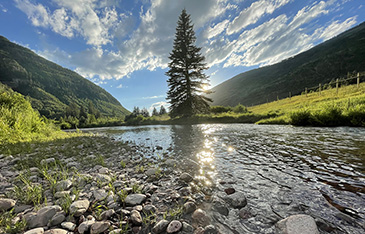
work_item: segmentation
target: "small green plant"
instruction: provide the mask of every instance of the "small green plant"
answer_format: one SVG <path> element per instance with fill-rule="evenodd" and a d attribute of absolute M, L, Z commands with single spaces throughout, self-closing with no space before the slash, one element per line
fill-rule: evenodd
<path fill-rule="evenodd" d="M 126 163 L 122 160 L 120 162 L 121 167 L 124 168 L 126 167 Z"/>
<path fill-rule="evenodd" d="M 123 203 L 124 203 L 127 196 L 128 196 L 128 192 L 126 192 L 126 191 L 122 189 L 121 191 L 120 189 L 120 191 L 116 193 L 119 198 L 122 204 Z"/>
<path fill-rule="evenodd" d="M 14 209 L 11 209 L 10 211 L 2 213 L 0 216 L 0 233 L 7 233 L 14 234 L 23 233 L 27 225 L 25 220 L 24 219 L 20 219 L 16 221 L 15 222 L 16 214 L 14 214 Z"/>
<path fill-rule="evenodd" d="M 132 187 L 132 192 L 135 193 L 141 193 L 142 191 L 141 187 L 137 184 L 133 184 Z"/>
<path fill-rule="evenodd" d="M 43 189 L 41 185 L 32 183 L 29 179 L 29 175 L 20 174 L 17 179 L 19 180 L 20 185 L 15 185 L 14 187 L 13 194 L 17 199 L 18 200 L 25 204 L 32 204 L 35 206 L 40 205 L 43 197 Z"/>
<path fill-rule="evenodd" d="M 143 212 L 144 215 L 142 216 L 144 216 L 142 220 L 142 221 L 144 225 L 144 226 L 148 226 L 149 224 L 157 222 L 156 221 L 156 216 L 155 214 L 151 212 L 147 213 L 148 212 Z"/>
<path fill-rule="evenodd" d="M 164 211 L 163 218 L 167 220 L 171 220 L 180 219 L 182 217 L 183 211 L 183 205 L 178 205 L 175 207 L 170 209 L 165 212 Z"/>
<path fill-rule="evenodd" d="M 137 165 L 136 168 L 136 172 L 138 173 L 142 173 L 146 170 L 145 169 L 143 165 Z"/>
<path fill-rule="evenodd" d="M 62 209 L 63 209 L 66 214 L 69 214 L 69 209 L 72 203 L 72 200 L 70 195 L 68 194 L 63 197 L 59 199 L 59 204 Z"/>
<path fill-rule="evenodd" d="M 96 157 L 95 161 L 95 165 L 100 165 L 104 167 L 106 166 L 104 159 L 104 157 L 100 154 L 99 153 Z"/>

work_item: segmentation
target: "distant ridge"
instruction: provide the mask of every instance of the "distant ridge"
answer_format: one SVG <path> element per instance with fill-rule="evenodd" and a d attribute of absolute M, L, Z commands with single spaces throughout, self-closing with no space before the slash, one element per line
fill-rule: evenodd
<path fill-rule="evenodd" d="M 227 105 L 234 106 L 239 103 L 250 106 L 264 103 L 268 101 L 275 101 L 277 97 L 282 98 L 287 97 L 290 91 L 293 95 L 299 94 L 307 87 L 318 86 L 319 83 L 328 83 L 333 79 L 346 76 L 348 72 L 353 73 L 365 70 L 365 22 L 333 38 L 314 47 L 307 51 L 273 65 L 252 70 L 238 75 L 218 85 L 212 89 L 215 92 L 209 96 L 213 99 L 213 105 Z"/>
<path fill-rule="evenodd" d="M 67 105 L 74 103 L 79 106 L 88 107 L 89 102 L 93 103 L 96 109 L 100 111 L 103 116 L 123 116 L 129 113 L 114 97 L 102 88 L 72 71 L 62 67 L 39 56 L 30 50 L 21 46 L 11 42 L 4 37 L 0 36 L 0 81 L 16 91 L 28 97 L 33 107 L 38 110 L 41 114 L 49 118 L 58 118 L 64 115 Z"/>

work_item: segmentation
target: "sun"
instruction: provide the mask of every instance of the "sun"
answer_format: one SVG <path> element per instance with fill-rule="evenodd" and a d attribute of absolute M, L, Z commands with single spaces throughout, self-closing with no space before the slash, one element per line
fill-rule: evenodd
<path fill-rule="evenodd" d="M 205 92 L 206 91 L 210 89 L 210 86 L 206 84 L 204 84 L 203 86 L 202 84 L 202 88 Z"/>

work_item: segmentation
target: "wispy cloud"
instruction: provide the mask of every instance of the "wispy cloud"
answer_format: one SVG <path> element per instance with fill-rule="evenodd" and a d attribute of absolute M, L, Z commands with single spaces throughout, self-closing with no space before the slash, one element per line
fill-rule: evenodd
<path fill-rule="evenodd" d="M 156 96 L 144 97 L 141 98 L 144 99 L 153 99 L 162 98 L 166 96 L 164 95 L 160 95 Z"/>

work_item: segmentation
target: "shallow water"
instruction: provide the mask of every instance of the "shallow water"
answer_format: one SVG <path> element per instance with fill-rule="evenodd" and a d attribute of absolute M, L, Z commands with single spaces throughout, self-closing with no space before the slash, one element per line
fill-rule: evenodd
<path fill-rule="evenodd" d="M 117 139 L 133 142 L 146 147 L 148 156 L 161 155 L 166 152 L 180 162 L 178 166 L 183 170 L 187 170 L 202 181 L 208 187 L 216 184 L 213 194 L 222 195 L 222 190 L 227 186 L 246 193 L 249 208 L 253 214 L 246 219 L 238 219 L 237 211 L 230 212 L 228 217 L 217 217 L 216 221 L 225 224 L 231 233 L 272 233 L 274 229 L 273 225 L 282 218 L 294 214 L 308 214 L 315 218 L 322 233 L 330 232 L 337 233 L 365 233 L 365 129 L 344 127 L 332 128 L 324 128 L 239 124 L 203 124 L 199 125 L 116 127 L 88 130 L 95 132 L 107 132 Z M 162 146 L 162 150 L 152 151 L 157 146 Z"/>

